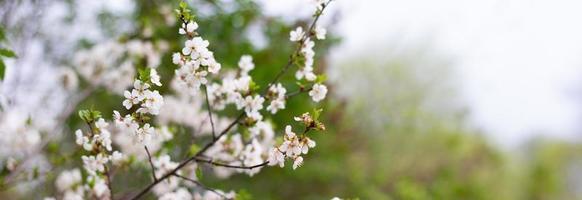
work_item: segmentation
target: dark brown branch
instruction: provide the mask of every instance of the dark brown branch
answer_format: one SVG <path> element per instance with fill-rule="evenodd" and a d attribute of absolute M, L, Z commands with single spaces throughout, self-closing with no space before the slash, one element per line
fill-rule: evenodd
<path fill-rule="evenodd" d="M 288 99 L 292 97 L 296 96 L 300 94 L 311 90 L 312 89 L 311 87 L 307 89 L 306 89 L 302 87 L 302 88 L 299 89 L 299 90 L 292 92 L 288 93 L 285 95 L 285 99 Z"/>
<path fill-rule="evenodd" d="M 109 191 L 110 199 L 114 199 L 113 196 L 112 183 L 111 178 L 111 174 L 109 169 L 106 165 L 105 167 L 105 171 L 104 172 L 106 176 L 106 183 L 108 187 Z"/>
<path fill-rule="evenodd" d="M 245 169 L 252 169 L 260 167 L 262 167 L 268 164 L 268 161 L 263 162 L 263 163 L 251 166 L 247 166 L 231 165 L 221 163 L 210 160 L 207 160 L 199 158 L 195 158 L 195 161 L 198 162 L 207 163 L 216 166 L 224 167 L 228 168 Z"/>
<path fill-rule="evenodd" d="M 153 164 L 151 155 L 147 147 L 147 146 L 144 145 L 144 147 L 146 151 L 148 157 L 149 163 L 151 167 L 152 176 L 155 182 L 157 179 L 155 173 L 155 168 Z"/>
<path fill-rule="evenodd" d="M 209 101 L 209 97 L 207 85 L 203 85 L 205 93 L 206 99 L 207 108 L 209 117 L 210 119 L 212 134 L 213 140 L 217 140 L 216 136 L 215 127 L 213 120 L 212 113 L 212 109 Z"/>

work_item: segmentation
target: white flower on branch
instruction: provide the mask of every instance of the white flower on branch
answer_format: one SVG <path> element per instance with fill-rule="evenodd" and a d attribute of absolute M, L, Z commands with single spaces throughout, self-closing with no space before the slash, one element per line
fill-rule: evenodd
<path fill-rule="evenodd" d="M 153 69 L 150 69 L 150 75 L 151 81 L 154 85 L 158 86 L 162 86 L 162 85 L 160 81 L 160 77 L 155 69 L 151 68 Z"/>
<path fill-rule="evenodd" d="M 186 34 L 191 34 L 198 28 L 198 24 L 195 22 L 192 21 L 186 24 L 184 23 L 183 22 L 181 28 L 179 30 L 179 34 L 183 35 Z"/>
<path fill-rule="evenodd" d="M 322 100 L 326 97 L 327 91 L 328 91 L 326 86 L 321 84 L 314 84 L 310 92 L 309 91 L 309 96 L 311 96 L 313 101 L 316 102 L 318 102 Z"/>
<path fill-rule="evenodd" d="M 98 154 L 97 156 L 92 156 L 94 155 L 88 156 L 82 156 L 83 163 L 84 167 L 89 174 L 94 175 L 98 172 L 104 172 L 105 168 L 105 164 L 109 161 L 108 157 L 107 157 L 102 154 Z"/>
<path fill-rule="evenodd" d="M 303 157 L 299 156 L 298 156 L 294 158 L 293 168 L 294 170 L 299 167 L 303 164 Z"/>
<path fill-rule="evenodd" d="M 242 55 L 238 63 L 239 68 L 241 69 L 241 73 L 244 75 L 247 75 L 253 68 L 254 70 L 255 65 L 253 62 L 253 58 L 249 55 Z"/>
<path fill-rule="evenodd" d="M 153 134 L 155 134 L 155 129 L 152 127 L 151 127 L 149 123 L 146 123 L 143 127 L 139 128 L 134 132 L 134 136 L 136 137 L 138 142 L 143 143 L 148 143 L 150 139 L 151 139 Z"/>
<path fill-rule="evenodd" d="M 294 30 L 290 32 L 290 41 L 295 42 L 300 41 L 303 37 L 305 33 L 304 34 L 303 28 L 299 26 L 300 27 L 298 27 Z"/>
<path fill-rule="evenodd" d="M 286 101 L 285 102 L 286 96 L 285 98 L 286 93 L 286 89 L 282 86 L 283 85 L 279 83 L 270 87 L 268 92 L 269 92 L 268 96 L 272 99 L 270 103 L 267 107 L 266 110 L 272 112 L 270 113 L 274 114 L 279 110 L 285 109 L 285 105 Z"/>
<path fill-rule="evenodd" d="M 260 120 L 261 117 L 262 119 L 262 115 L 258 112 L 263 108 L 263 104 L 265 100 L 264 98 L 259 95 L 255 95 L 254 97 L 249 95 L 250 96 L 247 96 L 243 99 L 236 102 L 237 108 L 239 110 L 244 108 L 245 113 L 250 117 L 254 119 Z"/>
<path fill-rule="evenodd" d="M 280 167 L 284 167 L 285 157 L 285 155 L 277 148 L 273 148 L 269 151 L 268 160 L 268 165 L 272 166 L 279 165 Z"/>

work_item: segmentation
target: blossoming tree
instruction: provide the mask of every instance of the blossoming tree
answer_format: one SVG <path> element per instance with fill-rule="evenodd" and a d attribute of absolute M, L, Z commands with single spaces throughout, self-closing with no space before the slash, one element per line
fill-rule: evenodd
<path fill-rule="evenodd" d="M 201 27 L 185 2 L 181 2 L 175 13 L 183 43 L 178 52 L 172 53 L 170 59 L 175 66 L 172 74 L 159 73 L 159 65 L 166 48 L 163 43 L 157 45 L 141 40 L 117 41 L 98 44 L 77 54 L 74 60 L 76 71 L 64 70 L 61 79 L 69 85 L 77 85 L 76 72 L 88 86 L 72 101 L 80 101 L 99 87 L 123 97 L 118 103 L 124 109 L 102 112 L 113 113 L 112 117 L 103 115 L 99 110 L 91 108 L 78 111 L 78 116 L 86 125 L 74 131 L 74 141 L 78 146 L 78 162 L 81 166 L 62 171 L 55 179 L 56 192 L 49 199 L 141 199 L 152 192 L 158 199 L 239 199 L 245 198 L 233 191 L 227 192 L 205 186 L 200 179 L 202 171 L 212 171 L 216 177 L 226 178 L 234 174 L 246 174 L 252 177 L 266 167 L 272 166 L 285 167 L 288 162 L 294 170 L 304 163 L 309 150 L 317 146 L 311 135 L 326 130 L 319 118 L 320 108 L 283 116 L 288 122 L 284 124 L 275 124 L 270 119 L 286 109 L 287 101 L 299 95 L 308 96 L 315 104 L 324 100 L 328 91 L 324 83 L 326 77 L 315 72 L 315 42 L 326 38 L 326 29 L 317 23 L 332 0 L 318 0 L 315 5 L 313 18 L 307 26 L 298 26 L 289 33 L 289 45 L 294 48 L 285 65 L 278 68 L 278 73 L 271 74 L 269 83 L 261 86 L 252 76 L 252 70 L 261 70 L 262 66 L 255 66 L 252 55 L 241 55 L 236 68 L 223 68 L 219 57 L 215 57 L 212 44 L 199 31 Z M 148 183 L 136 188 L 116 183 L 121 173 L 139 177 Z M 24 165 L 26 158 L 11 158 L 6 163 L 9 173 L 17 173 L 17 168 Z M 176 135 L 178 128 L 186 128 L 192 131 L 192 138 Z M 75 112 L 75 106 L 70 106 L 63 111 L 64 115 Z M 284 81 L 284 76 L 293 76 L 295 81 Z M 26 133 L 27 137 L 38 136 L 38 132 Z M 27 140 L 34 144 L 38 142 L 38 137 Z M 275 127 L 284 127 L 281 131 Z"/>

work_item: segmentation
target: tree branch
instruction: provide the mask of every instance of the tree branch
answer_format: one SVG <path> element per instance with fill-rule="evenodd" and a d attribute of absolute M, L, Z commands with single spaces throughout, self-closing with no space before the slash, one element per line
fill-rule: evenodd
<path fill-rule="evenodd" d="M 211 125 L 212 133 L 213 140 L 217 140 L 216 136 L 215 127 L 213 120 L 212 113 L 212 109 L 209 101 L 209 97 L 207 85 L 203 85 L 203 86 L 205 93 L 207 107 L 208 113 L 210 120 Z"/>
<path fill-rule="evenodd" d="M 155 173 L 155 168 L 153 164 L 151 155 L 147 147 L 147 146 L 144 145 L 144 147 L 148 157 L 149 163 L 151 167 L 152 176 L 155 182 L 157 179 Z"/>
<path fill-rule="evenodd" d="M 197 158 L 193 159 L 197 162 L 206 163 L 217 166 L 229 168 L 244 169 L 252 169 L 265 166 L 266 165 L 270 162 L 267 161 L 263 162 L 263 163 L 251 166 L 246 166 L 230 165 L 217 162 L 211 160 L 207 160 L 199 158 Z"/>

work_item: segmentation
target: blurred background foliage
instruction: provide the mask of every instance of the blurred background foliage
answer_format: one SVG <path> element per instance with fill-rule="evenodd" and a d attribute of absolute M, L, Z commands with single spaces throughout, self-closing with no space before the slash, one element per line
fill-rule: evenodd
<path fill-rule="evenodd" d="M 251 195 L 252 199 L 329 199 L 334 196 L 345 198 L 422 200 L 427 199 L 580 199 L 582 195 L 582 146 L 578 144 L 537 139 L 525 146 L 526 151 L 517 153 L 498 148 L 485 139 L 482 132 L 471 125 L 467 118 L 468 112 L 458 94 L 448 57 L 437 54 L 426 46 L 414 47 L 396 50 L 386 47 L 328 63 L 326 58 L 333 45 L 342 41 L 331 35 L 331 39 L 317 44 L 316 70 L 329 72 L 330 95 L 324 109 L 324 118 L 328 131 L 314 136 L 318 146 L 306 157 L 305 165 L 298 169 L 272 167 L 266 168 L 253 177 L 237 175 L 225 180 L 217 179 L 207 172 L 201 178 L 206 185 L 227 191 L 231 189 Z M 301 21 L 291 24 L 279 18 L 262 15 L 260 6 L 249 0 L 222 1 L 206 0 L 190 4 L 200 26 L 199 31 L 211 43 L 210 47 L 225 68 L 234 68 L 242 54 L 252 54 L 257 68 L 251 73 L 258 84 L 264 87 L 286 62 L 292 50 L 288 37 L 289 30 L 299 24 L 304 26 L 307 21 Z M 185 38 L 178 35 L 178 23 L 167 27 L 162 8 L 175 8 L 179 1 L 145 0 L 135 2 L 135 13 L 131 16 L 119 16 L 114 13 L 103 12 L 100 16 L 102 29 L 119 40 L 140 39 L 154 42 L 167 41 L 170 49 L 163 57 L 159 69 L 164 85 L 162 93 L 171 93 L 168 82 L 175 68 L 171 61 L 171 53 L 179 50 Z M 70 130 L 63 139 L 67 142 L 55 141 L 47 146 L 51 163 L 73 165 L 79 161 L 73 142 L 72 130 L 82 127 L 80 119 L 74 113 L 67 121 Z M 103 90 L 97 90 L 79 105 L 78 109 L 94 108 L 103 112 L 104 116 L 111 116 L 111 110 L 122 110 L 121 97 Z M 315 107 L 305 95 L 288 101 L 287 108 L 272 120 L 277 124 L 287 123 L 294 114 L 310 111 Z M 115 185 L 139 189 L 149 181 L 147 166 L 142 166 L 120 175 Z M 136 31 L 119 35 L 117 19 L 131 17 Z M 54 178 L 62 169 L 54 169 L 55 174 L 49 174 L 41 195 L 48 196 L 52 194 Z M 188 153 L 188 146 L 177 146 L 174 155 L 178 158 Z M 188 136 L 191 130 L 178 128 L 176 142 Z M 79 49 L 91 47 L 93 41 L 79 41 Z M 262 39 L 256 39 L 257 32 L 252 32 L 258 25 Z M 288 91 L 297 90 L 297 85 L 288 86 Z M 226 110 L 221 114 L 232 115 L 234 110 Z M 74 21 L 76 11 L 72 9 L 70 18 Z M 293 75 L 287 75 L 285 80 L 293 82 Z M 68 1 L 71 5 L 80 2 Z M 40 194 L 28 194 L 36 197 Z"/>

